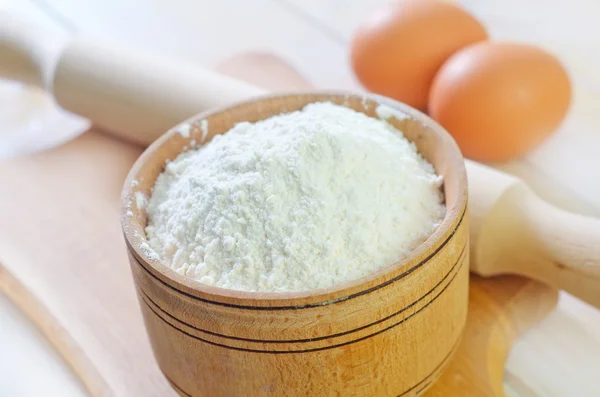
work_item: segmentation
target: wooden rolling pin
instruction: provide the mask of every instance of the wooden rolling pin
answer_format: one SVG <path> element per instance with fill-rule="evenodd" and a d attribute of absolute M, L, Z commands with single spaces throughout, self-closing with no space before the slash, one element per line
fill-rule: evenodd
<path fill-rule="evenodd" d="M 96 125 L 114 134 L 144 146 L 176 124 L 198 112 L 263 94 L 264 90 L 185 63 L 82 38 L 58 43 L 37 28 L 10 17 L 0 17 L 0 71 L 2 75 L 39 86 L 52 93 L 63 108 L 92 120 Z M 508 273 L 527 276 L 568 292 L 600 308 L 600 220 L 565 212 L 541 200 L 520 179 L 467 160 L 471 225 L 471 270 L 483 276 Z"/>

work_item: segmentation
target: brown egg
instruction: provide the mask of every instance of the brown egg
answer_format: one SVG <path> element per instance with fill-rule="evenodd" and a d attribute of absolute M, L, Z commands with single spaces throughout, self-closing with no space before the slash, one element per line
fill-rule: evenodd
<path fill-rule="evenodd" d="M 445 63 L 436 76 L 430 93 L 429 114 L 446 128 L 455 139 L 466 157 L 481 161 L 504 161 L 526 153 L 538 144 L 560 124 L 567 112 L 571 98 L 571 86 L 567 73 L 558 60 L 546 51 L 530 45 L 507 43 L 489 43 L 472 45 L 458 52 Z"/>
<path fill-rule="evenodd" d="M 376 10 L 356 31 L 351 47 L 351 61 L 357 77 L 364 87 L 373 92 L 390 97 L 422 110 L 426 109 L 430 85 L 439 67 L 456 51 L 470 44 L 487 39 L 487 34 L 484 28 L 475 18 L 454 4 L 438 0 L 402 0 Z"/>

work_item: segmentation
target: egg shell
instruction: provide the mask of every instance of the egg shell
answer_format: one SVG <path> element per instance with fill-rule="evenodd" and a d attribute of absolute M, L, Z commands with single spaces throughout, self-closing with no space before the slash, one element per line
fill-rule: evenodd
<path fill-rule="evenodd" d="M 435 0 L 405 0 L 392 3 L 378 9 L 360 25 L 355 34 L 351 46 L 351 60 L 356 76 L 364 87 L 373 92 L 390 97 L 422 110 L 426 110 L 428 95 L 432 81 L 438 69 L 456 51 L 468 45 L 487 39 L 487 34 L 483 26 L 472 16 L 458 6 L 445 1 Z"/>
<path fill-rule="evenodd" d="M 571 85 L 567 72 L 553 55 L 537 47 L 525 44 L 488 42 L 472 45 L 458 52 L 445 63 L 436 76 L 430 93 L 429 114 L 447 129 L 457 142 L 466 157 L 480 161 L 493 162 L 504 161 L 526 154 L 557 128 L 566 115 L 571 99 Z"/>

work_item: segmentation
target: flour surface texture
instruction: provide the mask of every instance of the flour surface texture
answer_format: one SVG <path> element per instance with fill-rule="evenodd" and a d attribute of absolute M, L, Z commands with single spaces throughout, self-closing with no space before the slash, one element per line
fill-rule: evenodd
<path fill-rule="evenodd" d="M 218 135 L 202 147 L 182 153 L 167 165 L 157 180 L 147 206 L 148 220 L 146 231 L 150 246 L 164 263 L 181 274 L 200 282 L 224 288 L 252 291 L 298 291 L 329 287 L 367 275 L 387 264 L 396 262 L 426 240 L 439 224 L 445 212 L 441 190 L 442 179 L 400 132 L 385 121 L 373 118 L 344 107 L 325 102 L 310 104 L 300 111 L 280 115 L 255 123 L 242 122 L 223 135 Z"/>

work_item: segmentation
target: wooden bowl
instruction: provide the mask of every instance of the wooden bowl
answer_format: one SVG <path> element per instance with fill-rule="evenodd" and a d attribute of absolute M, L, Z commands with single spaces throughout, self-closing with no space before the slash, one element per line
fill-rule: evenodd
<path fill-rule="evenodd" d="M 161 137 L 146 150 L 133 166 L 124 187 L 122 224 L 140 304 L 155 356 L 161 369 L 176 390 L 183 396 L 315 396 L 338 395 L 369 396 L 418 396 L 435 381 L 457 347 L 467 314 L 468 264 L 467 186 L 463 159 L 455 143 L 441 127 L 419 111 L 381 97 L 318 92 L 264 97 L 196 116 L 188 138 L 182 135 L 176 127 Z M 404 259 L 361 279 L 330 288 L 305 292 L 281 293 L 263 293 L 229 290 L 201 284 L 178 274 L 144 250 L 146 218 L 144 202 L 166 161 L 174 158 L 194 140 L 199 144 L 227 131 L 237 122 L 260 120 L 279 113 L 300 109 L 307 103 L 329 100 L 374 117 L 377 103 L 384 103 L 400 111 L 399 119 L 390 119 L 445 178 L 446 215 L 441 225 L 430 238 Z M 200 120 L 207 120 L 209 128 L 204 140 Z"/>

